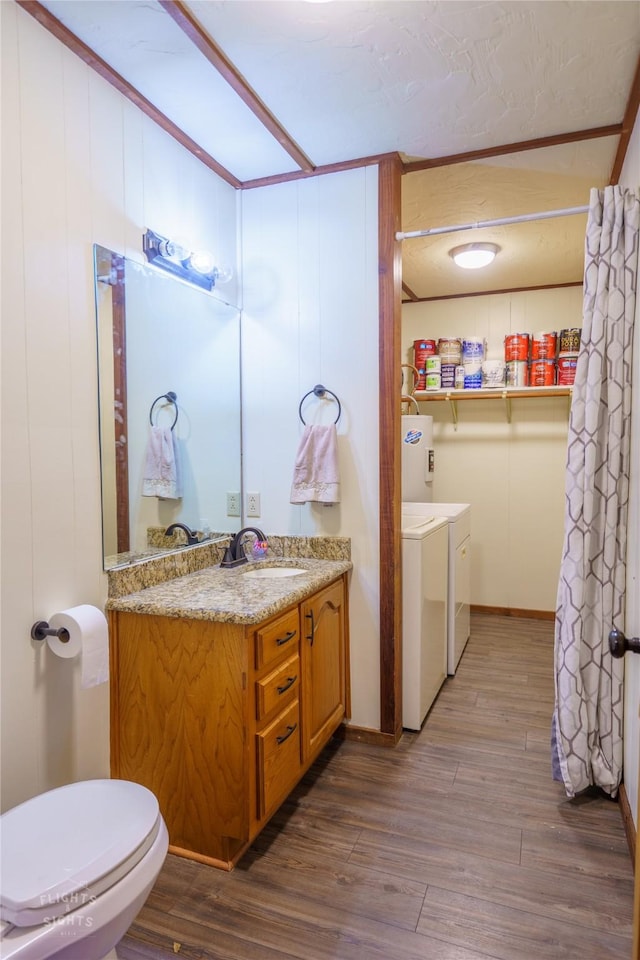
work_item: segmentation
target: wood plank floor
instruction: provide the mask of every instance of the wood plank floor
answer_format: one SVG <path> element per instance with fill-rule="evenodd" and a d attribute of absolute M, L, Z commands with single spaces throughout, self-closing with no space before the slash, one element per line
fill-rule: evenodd
<path fill-rule="evenodd" d="M 349 742 L 331 744 L 231 874 L 169 856 L 150 898 L 117 950 L 119 960 L 283 960 L 487 960 L 630 960 L 634 877 L 618 804 L 596 794 L 571 802 L 550 775 L 549 733 L 553 699 L 553 624 L 474 614 L 471 637 L 455 678 L 447 680 L 420 733 L 406 733 L 395 750 Z"/>

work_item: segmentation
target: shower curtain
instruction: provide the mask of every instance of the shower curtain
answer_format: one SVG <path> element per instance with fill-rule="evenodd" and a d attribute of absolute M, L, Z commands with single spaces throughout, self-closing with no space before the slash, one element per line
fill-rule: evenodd
<path fill-rule="evenodd" d="M 552 727 L 553 778 L 562 780 L 569 798 L 594 784 L 615 798 L 622 775 L 623 661 L 611 657 L 607 642 L 611 627 L 624 628 L 627 516 L 628 501 L 633 328 L 637 285 L 640 200 L 634 192 L 615 187 L 591 191 L 585 248 L 583 326 L 570 414 L 565 495 L 564 537 L 555 620 L 555 677 L 556 701 Z"/>

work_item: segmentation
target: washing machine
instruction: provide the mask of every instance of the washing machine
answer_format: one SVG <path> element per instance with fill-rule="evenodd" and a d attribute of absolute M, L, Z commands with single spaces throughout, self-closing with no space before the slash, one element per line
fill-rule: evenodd
<path fill-rule="evenodd" d="M 402 634 L 403 668 L 403 726 L 412 730 L 419 730 L 447 675 L 448 535 L 448 519 L 402 514 L 402 568 L 403 592 L 402 603 L 403 627 Z"/>
<path fill-rule="evenodd" d="M 427 502 L 412 503 L 402 502 L 402 516 L 446 519 L 448 524 L 448 588 L 447 671 L 449 675 L 454 675 L 470 634 L 471 568 L 471 504 Z"/>

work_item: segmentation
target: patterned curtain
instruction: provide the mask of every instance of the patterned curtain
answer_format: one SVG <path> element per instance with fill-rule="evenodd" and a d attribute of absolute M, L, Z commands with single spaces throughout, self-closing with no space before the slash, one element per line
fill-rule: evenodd
<path fill-rule="evenodd" d="M 624 630 L 624 614 L 631 410 L 633 329 L 637 283 L 640 200 L 634 193 L 615 186 L 591 192 L 585 248 L 583 327 L 569 422 L 565 500 L 564 538 L 555 621 L 555 674 L 556 702 L 553 720 L 552 747 L 554 778 L 562 780 L 569 798 L 594 784 L 615 798 L 622 776 L 623 661 L 611 658 L 607 637 L 612 626 Z"/>

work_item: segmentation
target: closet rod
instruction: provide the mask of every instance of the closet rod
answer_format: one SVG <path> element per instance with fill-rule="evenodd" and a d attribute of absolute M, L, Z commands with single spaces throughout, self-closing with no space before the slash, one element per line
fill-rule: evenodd
<path fill-rule="evenodd" d="M 568 208 L 537 213 L 484 221 L 479 221 L 465 224 L 432 228 L 424 230 L 408 232 L 397 232 L 395 236 L 396 240 L 402 240 L 435 235 L 466 230 L 540 220 L 585 213 L 589 211 L 589 206 L 579 206 L 581 207 Z"/>

